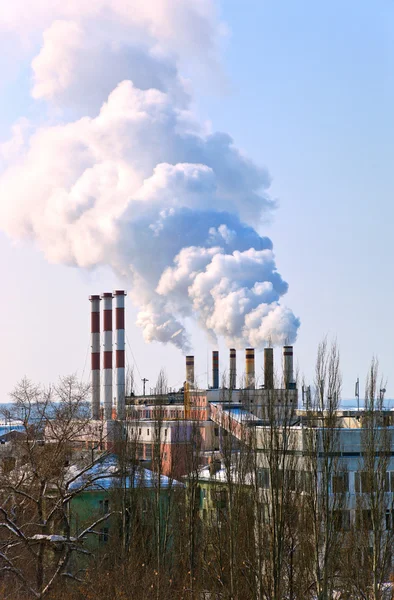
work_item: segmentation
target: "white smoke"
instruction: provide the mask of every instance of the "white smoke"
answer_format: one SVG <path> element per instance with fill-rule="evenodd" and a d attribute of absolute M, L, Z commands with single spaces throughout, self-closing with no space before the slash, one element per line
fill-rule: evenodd
<path fill-rule="evenodd" d="M 3 169 L 0 174 L 0 227 L 13 237 L 26 237 L 38 243 L 49 260 L 87 268 L 108 264 L 129 283 L 133 300 L 140 308 L 138 320 L 147 341 L 170 342 L 185 350 L 189 342 L 183 321 L 193 316 L 211 337 L 222 336 L 231 346 L 263 346 L 270 339 L 273 343 L 294 342 L 300 321 L 280 302 L 288 287 L 276 270 L 271 241 L 252 228 L 273 205 L 267 193 L 270 182 L 268 174 L 239 151 L 228 134 L 209 132 L 192 114 L 190 85 L 178 73 L 179 56 L 199 53 L 216 68 L 217 28 L 213 6 L 208 0 L 157 0 L 147 3 L 99 0 L 75 3 L 37 2 L 34 18 L 31 9 L 20 27 L 26 32 L 35 32 L 40 23 L 45 29 L 41 48 L 32 61 L 32 96 L 62 109 L 57 123 L 37 126 L 24 120 L 14 127 L 14 136 L 0 148 Z M 17 21 L 18 2 L 13 2 L 0 18 L 0 29 Z M 76 117 L 65 121 L 71 110 Z"/>

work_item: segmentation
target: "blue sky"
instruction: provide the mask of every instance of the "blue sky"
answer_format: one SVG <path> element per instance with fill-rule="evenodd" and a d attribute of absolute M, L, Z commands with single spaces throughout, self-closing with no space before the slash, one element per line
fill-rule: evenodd
<path fill-rule="evenodd" d="M 302 321 L 294 351 L 301 370 L 311 380 L 316 347 L 324 335 L 336 336 L 341 350 L 345 397 L 352 397 L 355 378 L 363 380 L 372 355 L 378 356 L 382 371 L 387 379 L 387 396 L 394 397 L 393 309 L 394 287 L 392 273 L 393 185 L 392 181 L 394 81 L 394 5 L 390 2 L 348 1 L 315 2 L 228 0 L 221 5 L 221 17 L 230 32 L 221 45 L 221 64 L 228 84 L 214 84 L 215 77 L 201 69 L 193 81 L 196 111 L 216 129 L 230 133 L 239 147 L 256 162 L 267 167 L 272 178 L 271 195 L 279 201 L 277 211 L 257 229 L 272 239 L 280 273 L 290 283 L 286 303 Z M 0 316 L 2 370 L 1 400 L 7 401 L 7 393 L 22 374 L 44 383 L 74 371 L 87 376 L 86 355 L 89 348 L 89 294 L 113 289 L 120 284 L 109 270 L 85 271 L 59 265 L 49 265 L 39 251 L 28 242 L 16 243 L 0 233 L 0 260 L 3 283 Z M 46 107 L 29 99 L 31 55 L 10 53 L 10 41 L 5 39 L 2 54 L 3 81 L 1 87 L 0 140 L 7 140 L 12 123 L 21 116 L 42 120 Z M 128 347 L 128 359 L 137 363 L 136 377 L 145 376 L 153 382 L 161 365 L 167 369 L 171 386 L 183 382 L 184 364 L 181 352 L 167 345 L 145 344 L 140 330 L 135 326 L 136 309 L 128 305 L 128 336 L 134 357 Z M 203 333 L 192 325 L 198 375 L 202 384 L 206 378 L 207 353 L 212 349 Z M 227 362 L 227 352 L 222 344 L 223 363 Z"/>

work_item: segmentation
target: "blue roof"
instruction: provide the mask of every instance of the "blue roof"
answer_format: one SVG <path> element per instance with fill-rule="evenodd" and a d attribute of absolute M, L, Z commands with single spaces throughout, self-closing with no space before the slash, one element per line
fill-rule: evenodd
<path fill-rule="evenodd" d="M 116 489 L 125 485 L 127 489 L 136 488 L 156 488 L 159 484 L 159 475 L 148 469 L 138 466 L 135 469 L 129 468 L 126 476 L 122 478 L 117 458 L 113 454 L 105 457 L 102 461 L 97 462 L 94 466 L 72 482 L 69 486 L 69 490 L 76 490 L 83 487 L 86 491 L 95 491 Z M 160 487 L 165 488 L 176 486 L 184 487 L 184 484 L 161 474 L 160 479 Z M 70 468 L 70 480 L 73 476 L 73 472 L 81 470 L 75 466 Z"/>
<path fill-rule="evenodd" d="M 5 426 L 0 425 L 0 436 L 1 436 L 8 433 L 12 431 L 16 431 L 23 432 L 25 431 L 25 427 L 22 425 L 13 423 L 10 425 Z"/>
<path fill-rule="evenodd" d="M 223 413 L 230 413 L 233 418 L 238 421 L 259 421 L 258 417 L 247 410 L 241 407 L 223 407 Z"/>

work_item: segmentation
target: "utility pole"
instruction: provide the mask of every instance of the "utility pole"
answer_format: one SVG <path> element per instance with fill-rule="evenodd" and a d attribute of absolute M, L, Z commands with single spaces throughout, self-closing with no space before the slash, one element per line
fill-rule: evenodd
<path fill-rule="evenodd" d="M 149 381 L 147 378 L 142 378 L 143 386 L 143 395 L 145 396 L 146 383 Z"/>
<path fill-rule="evenodd" d="M 357 399 L 357 408 L 358 412 L 360 410 L 359 401 L 359 379 L 358 377 L 355 386 L 355 396 Z"/>

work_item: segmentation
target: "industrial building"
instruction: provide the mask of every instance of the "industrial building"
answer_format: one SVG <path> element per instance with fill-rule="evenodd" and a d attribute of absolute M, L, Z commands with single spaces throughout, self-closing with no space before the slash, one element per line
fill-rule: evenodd
<path fill-rule="evenodd" d="M 260 388 L 256 386 L 255 363 L 255 351 L 252 347 L 245 350 L 245 373 L 242 387 L 237 387 L 237 351 L 233 348 L 229 350 L 229 380 L 220 386 L 219 369 L 219 351 L 212 351 L 212 388 L 200 389 L 195 385 L 194 356 L 185 356 L 185 381 L 181 390 L 125 397 L 125 345 L 124 317 L 125 291 L 117 291 L 91 297 L 92 373 L 92 419 L 90 432 L 86 434 L 84 440 L 87 446 L 92 441 L 88 438 L 100 433 L 101 446 L 115 449 L 117 443 L 127 441 L 133 444 L 137 459 L 149 467 L 158 468 L 166 475 L 179 478 L 192 471 L 191 450 L 198 459 L 202 482 L 216 481 L 222 470 L 223 439 L 228 435 L 233 439 L 232 452 L 238 452 L 237 444 L 248 443 L 252 433 L 254 446 L 258 456 L 259 485 L 264 490 L 275 484 L 270 478 L 267 460 L 269 453 L 269 432 L 273 422 L 280 429 L 281 420 L 286 423 L 286 430 L 291 432 L 291 469 L 294 473 L 294 489 L 302 490 L 308 478 L 310 447 L 307 440 L 314 436 L 318 470 L 326 458 L 323 441 L 326 417 L 324 412 L 298 406 L 298 395 L 293 366 L 293 346 L 283 346 L 282 383 L 281 388 L 275 387 L 273 348 L 264 348 L 264 381 Z M 364 428 L 363 410 L 352 409 L 345 411 L 336 410 L 336 470 L 343 475 L 341 489 L 348 496 L 343 522 L 353 518 L 360 499 L 367 488 L 364 481 L 362 440 Z M 394 505 L 394 443 L 393 412 L 384 410 L 381 415 L 381 425 L 386 425 L 390 436 L 390 455 L 387 465 L 387 506 Z M 116 341 L 115 386 L 113 385 L 113 337 Z M 334 479 L 329 486 L 334 498 L 339 488 Z M 100 302 L 103 301 L 103 319 L 100 318 Z M 115 319 L 111 316 L 115 298 Z M 201 498 L 201 507 L 206 506 L 206 499 Z M 101 364 L 101 342 L 103 346 L 103 361 Z M 115 320 L 115 337 L 111 329 Z M 391 511 L 388 523 L 392 527 Z M 99 331 L 102 320 L 103 332 Z M 101 387 L 104 395 L 101 401 Z"/>
<path fill-rule="evenodd" d="M 91 308 L 91 383 L 92 392 L 91 419 L 89 430 L 82 433 L 81 438 L 88 448 L 98 443 L 102 448 L 115 449 L 117 443 L 134 442 L 134 452 L 141 461 L 153 462 L 155 452 L 160 454 L 161 468 L 166 475 L 182 476 L 188 472 L 188 454 L 190 446 L 198 450 L 201 466 L 207 465 L 220 450 L 220 441 L 226 426 L 220 421 L 226 413 L 222 408 L 230 404 L 233 410 L 244 408 L 244 417 L 257 423 L 267 418 L 267 412 L 274 389 L 274 365 L 272 348 L 264 348 L 264 385 L 256 388 L 255 351 L 252 347 L 245 350 L 245 372 L 242 389 L 237 384 L 237 351 L 233 348 L 229 350 L 229 381 L 220 387 L 219 374 L 219 351 L 212 351 L 212 388 L 200 390 L 195 383 L 194 356 L 188 355 L 185 359 L 185 379 L 183 387 L 177 391 L 157 390 L 153 393 L 137 396 L 126 396 L 125 368 L 125 293 L 122 289 L 111 293 L 90 296 Z M 287 345 L 283 349 L 283 389 L 275 390 L 279 412 L 288 399 L 295 412 L 297 408 L 297 392 L 293 372 L 293 348 Z"/>

